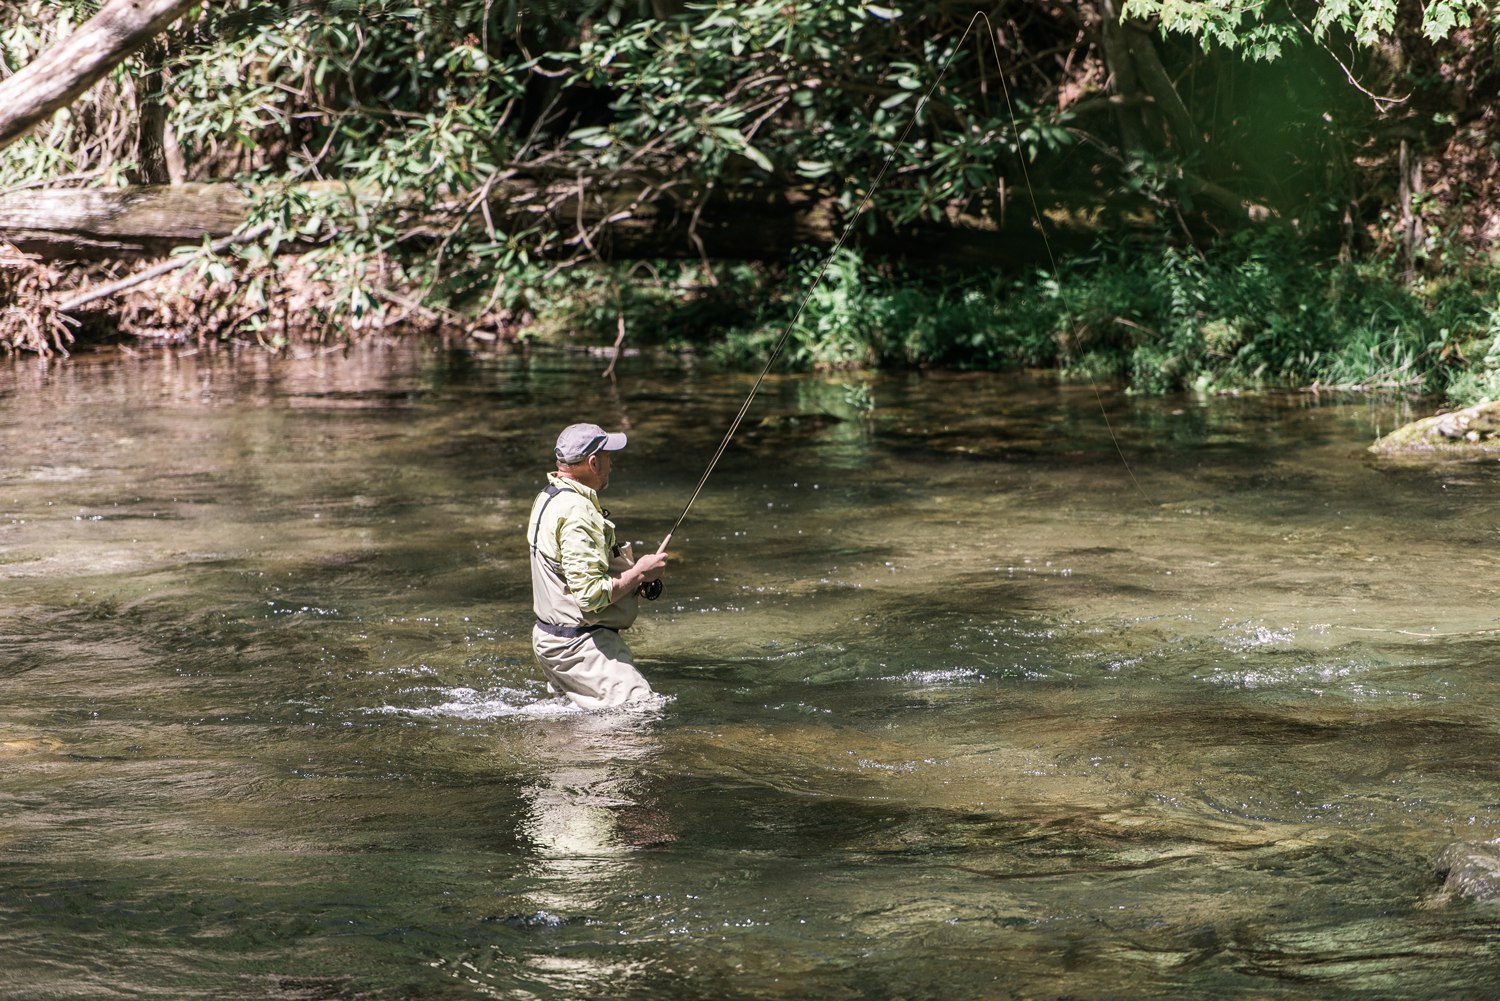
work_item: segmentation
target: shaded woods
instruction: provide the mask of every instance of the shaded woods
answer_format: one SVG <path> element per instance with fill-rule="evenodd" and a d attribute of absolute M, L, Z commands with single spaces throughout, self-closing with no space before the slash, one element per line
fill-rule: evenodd
<path fill-rule="evenodd" d="M 282 350 L 385 330 L 427 330 L 487 344 L 534 337 L 586 344 L 662 344 L 733 364 L 755 358 L 791 315 L 846 226 L 851 237 L 813 293 L 788 355 L 801 366 L 1037 366 L 1124 380 L 1144 391 L 1295 385 L 1417 389 L 1471 401 L 1500 391 L 1500 328 L 1487 249 L 1496 231 L 1495 111 L 1477 96 L 1493 92 L 1495 33 L 1481 3 L 1445 0 L 1414 14 L 1388 0 L 1343 5 L 1077 2 L 968 4 L 594 2 L 521 6 L 471 1 L 433 7 L 390 0 L 139 6 L 140 32 L 116 31 L 82 57 L 58 58 L 95 24 L 90 4 L 27 0 L 6 9 L 1 83 L 33 97 L 29 120 L 15 103 L 0 118 L 0 161 L 0 338 L 12 350 L 47 352 L 110 335 L 170 343 L 240 341 Z"/>

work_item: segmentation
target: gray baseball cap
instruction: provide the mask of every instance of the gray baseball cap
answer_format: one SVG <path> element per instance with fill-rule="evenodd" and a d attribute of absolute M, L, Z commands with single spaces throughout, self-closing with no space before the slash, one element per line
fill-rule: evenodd
<path fill-rule="evenodd" d="M 608 433 L 596 424 L 583 423 L 568 426 L 561 431 L 556 442 L 555 455 L 558 460 L 570 464 L 577 463 L 601 451 L 617 451 L 625 448 L 628 439 L 624 433 Z"/>

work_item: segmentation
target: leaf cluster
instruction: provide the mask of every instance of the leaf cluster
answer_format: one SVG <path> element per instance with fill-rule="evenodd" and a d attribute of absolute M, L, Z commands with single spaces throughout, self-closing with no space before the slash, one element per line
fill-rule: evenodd
<path fill-rule="evenodd" d="M 234 179 L 263 199 L 250 224 L 274 223 L 273 245 L 338 244 L 328 256 L 394 269 L 440 304 L 511 301 L 526 294 L 502 276 L 537 259 L 588 258 L 600 233 L 557 218 L 564 187 L 586 183 L 593 192 L 637 184 L 693 213 L 710 194 L 741 186 L 809 184 L 837 191 L 850 211 L 889 162 L 873 208 L 893 224 L 988 210 L 1006 179 L 1014 186 L 1019 162 L 1075 141 L 1037 86 L 1048 78 L 1032 71 L 1030 92 L 1010 103 L 997 63 L 1051 37 L 1033 12 L 1011 22 L 1010 52 L 998 53 L 994 40 L 965 32 L 973 11 L 938 2 L 885 7 L 856 1 L 679 3 L 667 17 L 628 0 L 523 5 L 473 0 L 431 6 L 404 0 L 232 0 L 204 7 L 198 18 L 122 68 L 88 100 L 121 122 L 152 101 L 164 105 L 190 179 Z M 64 177 L 116 184 L 138 168 L 131 135 L 102 147 L 86 121 L 75 132 L 17 145 L 0 156 L 0 187 Z M 36 16 L 3 22 L 6 61 L 19 65 L 71 24 L 71 7 L 29 0 Z M 530 202 L 497 204 L 497 193 L 524 179 L 538 192 Z M 327 197 L 292 194 L 308 182 L 342 187 Z"/>
<path fill-rule="evenodd" d="M 1350 106 L 1345 43 L 1371 48 L 1402 28 L 1397 0 L 1126 0 L 1128 21 L 1161 27 L 1153 49 L 1190 122 L 1155 130 L 1170 141 L 1135 147 L 1122 124 L 1126 108 L 1148 125 L 1162 94 L 1124 93 L 1105 53 L 1106 5 L 836 0 L 449 0 L 223 0 L 128 62 L 51 127 L 0 152 L 0 186 L 123 183 L 139 171 L 137 134 L 149 108 L 162 108 L 189 179 L 233 180 L 257 199 L 246 225 L 267 235 L 204 280 L 273 273 L 288 258 L 302 281 L 329 290 L 318 318 L 325 326 L 372 324 L 394 307 L 481 324 L 552 312 L 603 330 L 631 307 L 665 313 L 687 301 L 714 310 L 724 357 L 755 352 L 794 292 L 811 291 L 807 310 L 790 343 L 792 363 L 829 368 L 876 364 L 1099 365 L 1151 390 L 1323 379 L 1343 337 L 1382 371 L 1416 371 L 1430 354 L 1431 303 L 1393 296 L 1379 302 L 1345 271 L 1337 297 L 1286 252 L 1285 237 L 1226 239 L 1219 253 L 1198 253 L 1221 224 L 1204 205 L 1262 200 L 1308 232 L 1322 219 L 1373 221 L 1392 230 L 1390 148 L 1371 139 L 1384 111 Z M 1148 219 L 1151 253 L 1106 233 L 1092 255 L 1040 273 L 925 276 L 875 261 L 855 248 L 832 256 L 822 282 L 811 284 L 821 252 L 801 251 L 763 269 L 731 265 L 677 283 L 665 265 L 604 269 L 611 224 L 676 214 L 691 221 L 724 192 L 811 188 L 872 229 L 954 221 L 998 229 L 1009 213 L 1031 213 L 1031 198 L 1101 220 Z M 87 0 L 23 0 L 0 11 L 0 61 L 13 70 L 89 12 Z M 1418 33 L 1438 39 L 1474 23 L 1486 6 L 1478 0 L 1429 0 Z M 276 277 L 245 279 L 244 316 L 265 317 Z M 1478 328 L 1469 314 L 1447 325 L 1453 347 Z M 1438 236 L 1429 224 L 1422 253 L 1450 259 Z M 1389 320 L 1363 326 L 1340 301 Z"/>
<path fill-rule="evenodd" d="M 1346 39 L 1361 47 L 1372 48 L 1385 43 L 1395 32 L 1404 7 L 1400 0 L 1323 0 L 1319 2 L 1297 2 L 1293 0 L 1124 0 L 1125 17 L 1159 23 L 1163 31 L 1186 34 L 1205 43 L 1243 52 L 1252 59 L 1273 60 L 1283 55 L 1286 49 L 1306 41 L 1323 44 Z M 1420 31 L 1423 37 L 1434 41 L 1448 38 L 1454 31 L 1472 26 L 1475 17 L 1487 14 L 1490 6 L 1485 0 L 1429 0 L 1421 6 Z"/>

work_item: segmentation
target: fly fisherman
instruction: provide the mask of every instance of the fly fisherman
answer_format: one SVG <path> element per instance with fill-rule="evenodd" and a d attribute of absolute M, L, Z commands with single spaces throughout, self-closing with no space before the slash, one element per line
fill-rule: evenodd
<path fill-rule="evenodd" d="M 555 444 L 556 471 L 548 474 L 548 484 L 533 503 L 527 529 L 536 624 L 532 632 L 533 649 L 551 686 L 585 709 L 610 707 L 648 698 L 653 690 L 634 665 L 632 653 L 619 633 L 636 619 L 640 586 L 663 578 L 666 553 L 651 553 L 635 560 L 628 543 L 617 543 L 615 529 L 597 496 L 609 483 L 613 453 L 626 447 L 626 434 L 605 432 L 597 425 L 584 423 L 563 428 Z"/>

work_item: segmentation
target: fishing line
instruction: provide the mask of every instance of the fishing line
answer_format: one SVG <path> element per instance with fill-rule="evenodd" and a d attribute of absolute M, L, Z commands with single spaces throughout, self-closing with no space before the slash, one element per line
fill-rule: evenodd
<path fill-rule="evenodd" d="M 1038 232 L 1042 239 L 1054 280 L 1060 291 L 1062 286 L 1060 270 L 1053 252 L 1036 196 L 1025 157 L 1020 150 L 1019 127 L 1012 103 L 1001 60 L 995 31 L 987 15 L 982 11 L 976 13 L 965 32 L 964 39 L 980 19 L 984 20 L 1002 92 L 1017 145 L 1017 158 L 1025 184 Z M 1135 475 L 1109 419 L 1106 407 L 1098 386 L 1092 375 L 1085 373 L 1100 409 L 1101 417 L 1118 456 L 1135 489 L 1146 501 L 1151 502 Z M 1072 323 L 1064 304 L 1064 316 Z"/>
<path fill-rule="evenodd" d="M 994 36 L 995 32 L 987 14 L 979 12 L 974 15 L 944 62 L 937 76 L 918 102 L 905 127 L 834 244 L 774 345 L 763 367 L 671 529 L 662 540 L 657 552 L 664 553 L 670 541 L 684 521 L 745 418 L 767 376 L 778 359 L 813 295 L 886 176 L 897 154 L 905 148 L 907 139 L 967 39 L 981 19 L 986 26 L 1013 133 L 1017 138 L 1018 157 L 1036 224 L 1042 238 L 1054 279 L 1061 285 L 1060 271 L 1048 239 L 1025 159 L 1019 149 L 1019 129 Z M 1137 490 L 1145 496 L 1131 469 L 1105 412 L 1102 398 L 1096 384 L 1094 388 L 1105 424 L 1119 456 Z"/>
<path fill-rule="evenodd" d="M 658 552 L 665 552 L 668 544 L 686 517 L 747 414 L 759 390 L 800 319 L 808 303 L 884 179 L 897 154 L 904 148 L 906 140 L 957 54 L 974 23 L 972 19 L 970 25 L 948 56 L 935 80 L 919 101 L 905 127 L 831 249 L 824 259 L 812 282 L 798 303 L 793 315 L 778 338 L 763 367 L 676 521 L 659 546 Z"/>

